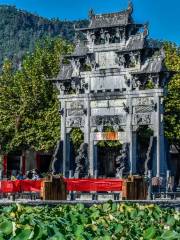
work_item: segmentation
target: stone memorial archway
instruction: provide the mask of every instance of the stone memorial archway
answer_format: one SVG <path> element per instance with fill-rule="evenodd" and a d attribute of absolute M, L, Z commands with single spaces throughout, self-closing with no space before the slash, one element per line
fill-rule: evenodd
<path fill-rule="evenodd" d="M 98 141 L 108 138 L 107 133 L 102 132 L 104 127 L 111 127 L 114 131 L 114 138 L 127 146 L 122 151 L 117 161 L 119 165 L 118 169 L 120 174 L 122 173 L 124 159 L 128 158 L 129 166 L 129 174 L 138 174 L 137 164 L 139 160 L 137 152 L 137 132 L 140 127 L 145 126 L 149 127 L 153 132 L 154 145 L 151 156 L 148 152 L 152 149 L 147 150 L 145 175 L 148 170 L 152 170 L 153 176 L 159 177 L 165 175 L 167 167 L 164 145 L 163 110 L 164 85 L 167 81 L 169 76 L 163 64 L 164 56 L 163 49 L 157 43 L 150 44 L 148 37 L 148 28 L 147 24 L 136 24 L 132 19 L 133 6 L 130 4 L 127 10 L 121 12 L 98 15 L 91 11 L 89 27 L 76 30 L 84 35 L 85 40 L 78 38 L 78 32 L 75 51 L 70 55 L 66 57 L 66 63 L 61 66 L 60 72 L 54 82 L 60 91 L 59 100 L 61 103 L 61 139 L 63 142 L 63 159 L 62 166 L 64 176 L 69 177 L 69 171 L 75 170 L 70 168 L 69 145 L 68 135 L 72 128 L 76 127 L 81 128 L 84 134 L 84 143 L 87 147 L 88 175 L 94 177 L 97 173 L 98 160 L 95 147 Z M 151 159 L 151 166 L 147 163 L 150 157 Z M 82 156 L 84 154 L 83 150 L 79 149 Z M 128 151 L 128 155 L 124 153 Z"/>

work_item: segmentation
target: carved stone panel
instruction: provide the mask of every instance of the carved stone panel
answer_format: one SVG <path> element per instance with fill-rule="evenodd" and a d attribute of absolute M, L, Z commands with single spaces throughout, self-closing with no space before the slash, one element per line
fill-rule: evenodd
<path fill-rule="evenodd" d="M 124 125 L 126 123 L 126 119 L 125 115 L 121 115 L 117 116 L 95 116 L 91 117 L 91 126 L 100 126 L 98 125 L 107 126 L 122 125 Z"/>
<path fill-rule="evenodd" d="M 125 99 L 116 99 L 114 100 L 109 100 L 109 107 L 123 107 L 123 102 L 125 105 L 127 100 Z"/>
<path fill-rule="evenodd" d="M 132 103 L 133 106 L 146 105 L 153 105 L 154 103 L 153 97 L 140 97 L 136 98 L 133 98 Z"/>
<path fill-rule="evenodd" d="M 138 114 L 134 114 L 133 117 L 133 125 L 151 125 L 152 123 L 152 114 L 150 113 L 136 113 Z"/>
<path fill-rule="evenodd" d="M 67 117 L 74 116 L 83 116 L 84 114 L 84 102 L 82 101 L 70 101 L 72 102 L 67 102 Z"/>
<path fill-rule="evenodd" d="M 70 101 L 72 102 L 67 102 L 67 109 L 82 109 L 84 106 L 84 102 L 82 101 Z"/>
<path fill-rule="evenodd" d="M 124 108 L 122 107 L 118 107 L 120 108 L 116 107 L 117 108 L 112 107 L 113 108 L 95 108 L 91 109 L 91 115 L 94 116 L 102 116 L 106 115 L 105 116 L 107 115 L 112 116 L 117 115 L 121 115 L 125 114 Z"/>
<path fill-rule="evenodd" d="M 99 101 L 91 101 L 91 102 L 90 106 L 91 104 L 91 108 L 97 108 L 108 107 L 108 100 L 101 100 Z"/>
<path fill-rule="evenodd" d="M 85 121 L 83 117 L 68 117 L 66 120 L 66 127 L 83 127 L 85 123 Z"/>
<path fill-rule="evenodd" d="M 84 114 L 84 110 L 82 109 L 68 109 L 67 112 L 67 116 L 83 116 Z"/>
<path fill-rule="evenodd" d="M 132 112 L 137 113 L 144 113 L 153 112 L 154 110 L 154 106 L 152 105 L 146 106 L 148 105 L 144 106 L 135 106 L 133 110 L 135 110 Z"/>
<path fill-rule="evenodd" d="M 91 101 L 91 108 L 104 108 L 109 107 L 107 108 L 112 107 L 121 107 L 125 106 L 122 104 L 124 103 L 125 105 L 127 100 L 125 99 L 117 99 L 113 100 L 103 100 L 95 101 Z"/>

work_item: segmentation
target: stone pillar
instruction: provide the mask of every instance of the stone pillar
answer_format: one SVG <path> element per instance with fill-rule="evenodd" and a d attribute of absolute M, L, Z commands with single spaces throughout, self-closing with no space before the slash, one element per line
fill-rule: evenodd
<path fill-rule="evenodd" d="M 130 143 L 129 148 L 129 154 L 130 170 L 130 175 L 136 174 L 136 166 L 137 162 L 136 164 L 137 158 L 136 159 L 137 153 L 137 139 L 136 132 L 133 132 L 133 129 L 131 125 L 129 132 L 129 139 Z"/>
<path fill-rule="evenodd" d="M 91 146 L 90 139 L 90 128 L 91 130 L 90 123 L 90 117 L 91 113 L 90 108 L 90 103 L 89 96 L 90 95 L 86 94 L 85 103 L 84 101 L 84 106 L 86 110 L 85 122 L 84 129 L 84 142 L 88 144 L 88 152 L 89 168 L 90 168 L 90 163 L 91 149 L 90 144 Z M 90 171 L 90 169 L 88 170 Z"/>
<path fill-rule="evenodd" d="M 132 132 L 132 174 L 136 174 L 137 173 L 136 171 L 137 157 L 137 136 L 136 132 Z"/>
<path fill-rule="evenodd" d="M 94 144 L 94 155 L 93 153 L 94 157 L 94 170 L 93 175 L 96 179 L 98 176 L 98 155 L 97 157 L 98 151 L 98 146 L 97 145 L 98 141 L 95 141 Z"/>
<path fill-rule="evenodd" d="M 132 100 L 130 95 L 128 95 L 126 96 L 130 99 L 128 99 L 127 104 L 129 107 L 129 113 L 127 115 L 127 121 L 126 126 L 127 136 L 128 134 L 127 138 L 129 142 L 129 159 L 130 175 L 134 174 L 133 173 L 133 151 L 134 153 L 133 144 L 133 135 L 132 118 Z"/>
<path fill-rule="evenodd" d="M 84 142 L 88 144 L 89 146 L 90 140 L 90 103 L 89 98 L 87 93 L 85 100 L 84 105 L 86 112 L 85 118 L 84 133 Z"/>
<path fill-rule="evenodd" d="M 161 148 L 160 143 L 160 99 L 158 95 L 157 100 L 157 105 L 156 120 L 156 124 L 155 122 L 156 127 L 156 131 L 157 145 L 156 163 L 156 177 L 160 177 L 160 146 Z"/>
<path fill-rule="evenodd" d="M 165 153 L 165 145 L 164 128 L 164 115 L 163 117 L 164 111 L 163 103 L 163 99 L 162 95 L 159 99 L 160 110 L 159 117 L 159 131 L 160 145 L 159 143 L 160 147 L 159 151 L 160 161 L 159 159 L 160 163 L 160 175 L 164 177 L 164 178 L 166 177 L 167 167 L 167 157 Z"/>
<path fill-rule="evenodd" d="M 90 144 L 89 159 L 89 170 L 90 176 L 93 176 L 94 174 L 94 141 L 93 136 L 94 138 L 93 133 L 90 133 Z"/>
<path fill-rule="evenodd" d="M 66 172 L 66 105 L 65 101 L 62 100 L 61 103 L 61 109 L 65 110 L 63 111 L 63 115 L 61 117 L 61 141 L 63 141 L 63 175 L 65 178 Z"/>
<path fill-rule="evenodd" d="M 69 131 L 67 132 L 66 130 L 66 161 L 65 172 L 65 176 L 68 177 L 69 177 L 69 173 L 70 167 L 71 155 L 70 157 L 71 153 L 70 139 L 70 135 Z"/>
<path fill-rule="evenodd" d="M 129 145 L 129 157 L 130 171 L 130 175 L 134 174 L 133 173 L 133 135 L 132 130 L 130 127 L 129 134 L 129 140 L 130 144 Z"/>

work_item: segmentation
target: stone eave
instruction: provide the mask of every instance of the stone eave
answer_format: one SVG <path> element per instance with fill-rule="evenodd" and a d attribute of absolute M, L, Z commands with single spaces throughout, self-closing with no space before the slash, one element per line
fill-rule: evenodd
<path fill-rule="evenodd" d="M 62 82 L 71 82 L 73 80 L 71 79 L 61 79 L 57 78 L 53 78 L 51 79 L 47 79 L 55 83 Z"/>
<path fill-rule="evenodd" d="M 169 71 L 167 70 L 163 69 L 160 71 L 143 71 L 131 72 L 132 75 L 140 75 L 153 74 L 167 73 L 169 73 Z"/>
<path fill-rule="evenodd" d="M 113 28 L 120 27 L 124 27 L 128 26 L 133 25 L 139 28 L 139 27 L 143 27 L 145 25 L 143 24 L 128 23 L 126 24 L 121 24 L 123 25 L 119 24 L 107 26 L 95 27 L 78 28 L 77 28 L 74 30 L 78 32 L 82 31 L 80 32 L 85 32 L 89 30 L 95 30 L 100 29 Z"/>
<path fill-rule="evenodd" d="M 142 48 L 138 48 L 130 49 L 132 48 L 127 49 L 123 49 L 115 51 L 117 53 L 124 53 L 135 52 L 141 50 L 145 49 L 144 48 L 143 46 Z"/>
<path fill-rule="evenodd" d="M 85 54 L 83 54 L 79 55 L 81 54 L 76 54 L 66 55 L 65 57 L 68 59 L 75 57 L 76 58 L 83 58 L 87 56 L 88 55 L 92 54 L 93 53 L 89 52 Z"/>

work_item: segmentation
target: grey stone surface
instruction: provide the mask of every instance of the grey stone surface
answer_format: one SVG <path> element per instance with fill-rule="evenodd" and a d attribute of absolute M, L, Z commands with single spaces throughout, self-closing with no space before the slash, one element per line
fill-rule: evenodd
<path fill-rule="evenodd" d="M 72 65 L 71 64 L 65 65 L 63 64 L 61 67 L 61 71 L 59 73 L 57 77 L 58 80 L 67 80 L 71 79 L 73 71 Z"/>
<path fill-rule="evenodd" d="M 136 24 L 132 19 L 132 14 L 133 8 L 130 3 L 127 9 L 121 12 L 96 15 L 91 9 L 89 27 L 85 29 L 79 29 L 84 35 L 85 40 L 77 40 L 76 48 L 73 54 L 67 57 L 70 63 L 62 66 L 59 75 L 54 80 L 59 90 L 59 99 L 61 103 L 61 139 L 63 143 L 63 173 L 67 178 L 70 171 L 75 172 L 75 167 L 71 164 L 72 158 L 69 153 L 69 146 L 70 142 L 67 137 L 72 128 L 79 127 L 84 132 L 84 142 L 88 147 L 88 171 L 91 177 L 95 177 L 99 160 L 96 146 L 98 141 L 95 137 L 95 132 L 103 133 L 105 127 L 109 127 L 119 134 L 120 129 L 123 133 L 120 142 L 129 145 L 129 150 L 127 156 L 130 168 L 129 174 L 138 174 L 138 154 L 142 150 L 138 149 L 137 133 L 139 128 L 146 126 L 153 130 L 153 136 L 155 140 L 155 147 L 149 146 L 145 155 L 144 163 L 145 173 L 152 169 L 152 176 L 165 176 L 167 168 L 166 159 L 164 152 L 163 106 L 163 102 L 164 92 L 163 88 L 164 84 L 168 79 L 168 75 L 163 63 L 164 57 L 164 52 L 161 45 L 156 41 L 148 40 L 148 24 Z M 147 85 L 150 81 L 153 85 L 153 89 L 148 89 Z M 116 174 L 116 167 L 114 170 L 114 177 Z"/>

